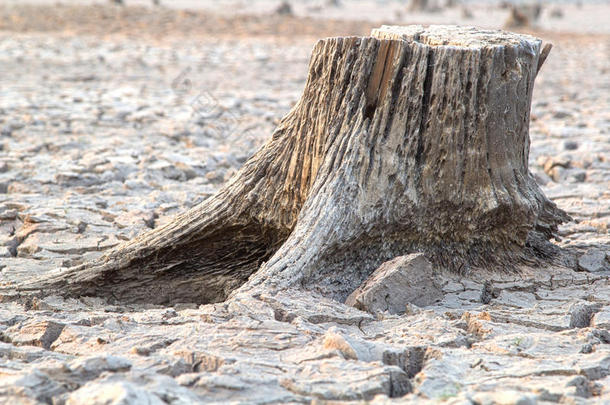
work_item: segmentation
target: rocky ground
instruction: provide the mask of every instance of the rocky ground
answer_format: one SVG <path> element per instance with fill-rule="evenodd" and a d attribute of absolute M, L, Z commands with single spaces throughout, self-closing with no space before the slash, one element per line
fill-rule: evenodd
<path fill-rule="evenodd" d="M 533 33 L 556 44 L 537 81 L 532 108 L 530 165 L 546 194 L 575 219 L 561 228 L 562 245 L 575 257 L 567 266 L 530 269 L 511 275 L 478 273 L 462 279 L 450 274 L 437 275 L 441 298 L 427 307 L 408 306 L 405 315 L 372 314 L 308 293 L 235 298 L 229 302 L 199 307 L 188 303 L 170 308 L 111 305 L 97 298 L 67 299 L 53 296 L 25 303 L 0 303 L 0 403 L 109 404 L 229 402 L 251 403 L 333 401 L 486 403 L 610 402 L 610 34 Z M 304 83 L 309 54 L 316 38 L 329 35 L 364 34 L 379 23 L 281 17 L 218 17 L 201 12 L 163 11 L 162 15 L 101 6 L 94 10 L 63 6 L 48 8 L 0 7 L 0 283 L 7 284 L 83 262 L 145 230 L 158 226 L 214 193 L 269 136 L 277 122 L 297 100 Z"/>

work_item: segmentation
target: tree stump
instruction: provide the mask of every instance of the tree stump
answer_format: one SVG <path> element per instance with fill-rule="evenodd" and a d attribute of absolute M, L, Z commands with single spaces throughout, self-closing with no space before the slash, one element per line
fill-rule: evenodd
<path fill-rule="evenodd" d="M 437 2 L 428 0 L 410 0 L 407 10 L 410 12 L 437 12 L 441 10 Z"/>
<path fill-rule="evenodd" d="M 535 25 L 536 22 L 539 18 L 542 11 L 542 6 L 539 4 L 512 4 L 510 7 L 510 13 L 504 25 L 506 28 L 511 29 L 527 27 L 531 27 Z"/>
<path fill-rule="evenodd" d="M 556 251 L 548 241 L 568 216 L 545 197 L 528 170 L 530 106 L 535 77 L 543 61 L 541 57 L 542 41 L 531 36 L 453 26 L 380 27 L 367 37 L 339 37 L 320 40 L 313 49 L 303 97 L 283 119 L 271 138 L 217 194 L 171 221 L 109 251 L 101 259 L 16 287 L 22 293 L 59 293 L 70 296 L 96 295 L 131 303 L 220 302 L 236 289 L 305 287 L 342 301 L 385 260 L 420 251 L 439 267 L 465 273 L 474 266 L 507 271 L 522 263 L 544 263 Z"/>

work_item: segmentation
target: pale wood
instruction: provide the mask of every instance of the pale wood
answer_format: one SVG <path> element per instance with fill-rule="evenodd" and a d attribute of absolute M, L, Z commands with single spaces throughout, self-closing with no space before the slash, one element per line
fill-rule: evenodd
<path fill-rule="evenodd" d="M 547 241 L 569 217 L 545 197 L 528 170 L 530 105 L 535 76 L 546 55 L 541 56 L 541 40 L 524 35 L 451 26 L 383 27 L 366 37 L 339 37 L 320 40 L 312 51 L 308 79 L 301 99 L 282 121 L 271 138 L 217 194 L 170 222 L 108 252 L 102 259 L 19 287 L 21 292 L 51 291 L 73 296 L 99 295 L 127 302 L 218 302 L 235 290 L 309 288 L 343 301 L 381 262 L 410 253 L 423 251 L 436 266 L 466 273 L 470 267 L 491 267 L 505 271 L 520 263 L 539 263 L 549 259 L 556 250 Z"/>

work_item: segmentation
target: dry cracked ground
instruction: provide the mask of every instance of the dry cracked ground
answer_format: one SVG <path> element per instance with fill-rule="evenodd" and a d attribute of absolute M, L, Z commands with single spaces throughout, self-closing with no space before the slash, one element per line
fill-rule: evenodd
<path fill-rule="evenodd" d="M 548 196 L 575 219 L 561 227 L 561 242 L 574 257 L 565 267 L 526 269 L 520 274 L 479 273 L 463 278 L 441 273 L 442 293 L 438 301 L 422 308 L 410 304 L 402 315 L 371 314 L 313 294 L 261 296 L 201 307 L 187 303 L 172 307 L 122 306 L 95 298 L 67 299 L 53 296 L 24 303 L 0 302 L 0 404 L 37 404 L 323 403 L 342 400 L 388 403 L 610 403 L 610 34 L 574 35 L 537 32 L 556 44 L 538 79 L 532 107 L 530 168 Z M 200 12 L 126 10 L 110 7 L 84 8 L 61 6 L 42 8 L 0 6 L 0 282 L 4 285 L 87 260 L 209 197 L 267 139 L 277 122 L 298 98 L 304 83 L 309 54 L 315 40 L 326 35 L 365 34 L 376 24 L 279 17 L 217 17 Z"/>

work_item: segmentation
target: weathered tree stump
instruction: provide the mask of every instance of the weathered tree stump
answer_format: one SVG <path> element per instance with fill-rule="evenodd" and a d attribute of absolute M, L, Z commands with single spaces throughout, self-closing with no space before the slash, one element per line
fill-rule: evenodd
<path fill-rule="evenodd" d="M 450 26 L 381 27 L 366 37 L 339 37 L 320 40 L 313 49 L 308 77 L 302 98 L 281 122 L 271 138 L 218 193 L 161 228 L 154 229 L 108 252 L 101 259 L 19 287 L 19 291 L 103 296 L 126 302 L 172 303 L 177 302 L 221 302 L 236 288 L 310 288 L 342 301 L 382 262 L 411 252 L 424 252 L 435 265 L 464 273 L 473 265 L 505 271 L 520 263 L 544 262 L 554 250 L 548 240 L 568 216 L 545 197 L 528 170 L 530 105 L 535 77 L 542 63 L 540 40 L 530 36 Z"/>

